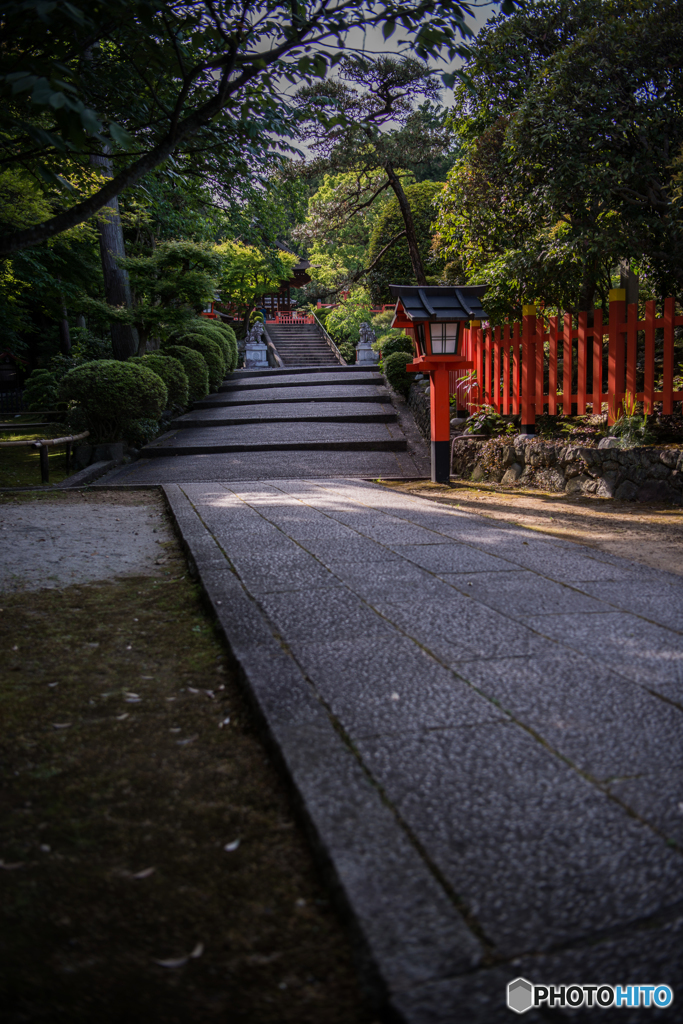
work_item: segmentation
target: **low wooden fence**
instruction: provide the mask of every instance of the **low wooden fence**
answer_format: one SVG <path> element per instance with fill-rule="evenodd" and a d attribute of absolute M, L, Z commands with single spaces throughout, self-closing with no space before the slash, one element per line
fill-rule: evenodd
<path fill-rule="evenodd" d="M 579 313 L 576 324 L 571 314 L 552 316 L 537 315 L 536 306 L 525 306 L 521 323 L 482 327 L 474 321 L 464 333 L 462 353 L 474 362 L 474 371 L 450 374 L 451 394 L 456 396 L 458 409 L 472 411 L 486 404 L 494 407 L 498 413 L 520 415 L 523 428 L 532 426 L 541 413 L 585 414 L 590 406 L 592 413 L 607 411 L 610 424 L 620 415 L 625 398 L 642 402 L 645 413 L 652 413 L 654 403 L 661 403 L 663 414 L 672 414 L 675 402 L 683 402 L 683 380 L 675 377 L 674 354 L 674 329 L 683 325 L 683 315 L 677 315 L 675 298 L 665 298 L 658 316 L 656 301 L 645 302 L 645 318 L 640 320 L 638 304 L 626 305 L 624 291 L 612 290 L 606 319 L 602 309 Z"/>

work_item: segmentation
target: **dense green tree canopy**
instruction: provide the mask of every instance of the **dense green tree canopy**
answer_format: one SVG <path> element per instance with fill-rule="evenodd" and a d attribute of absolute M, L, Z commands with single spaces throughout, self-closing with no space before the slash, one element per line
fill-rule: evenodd
<path fill-rule="evenodd" d="M 406 170 L 421 179 L 427 170 L 446 170 L 451 160 L 451 133 L 444 123 L 444 110 L 438 105 L 439 83 L 427 63 L 411 57 L 398 58 L 387 56 L 373 59 L 358 55 L 343 60 L 337 77 L 300 90 L 297 97 L 304 126 L 302 132 L 308 138 L 315 157 L 302 168 L 302 173 L 315 174 L 325 170 L 343 175 L 342 205 L 332 215 L 346 227 L 357 214 L 364 216 L 371 204 L 392 190 L 404 223 L 395 240 L 404 236 L 415 280 L 421 285 L 427 281 L 412 211 L 403 184 Z M 321 123 L 327 129 L 320 133 Z"/>
<path fill-rule="evenodd" d="M 406 245 L 395 244 L 386 250 L 387 243 L 401 231 L 403 219 L 398 202 L 392 198 L 385 205 L 375 225 L 370 238 L 367 257 L 369 265 L 375 265 L 368 275 L 368 283 L 374 303 L 379 304 L 392 302 L 389 284 L 408 284 L 413 282 L 413 269 Z M 418 244 L 429 283 L 436 283 L 443 268 L 443 260 L 432 253 L 433 224 L 436 214 L 434 201 L 444 188 L 441 182 L 422 181 L 405 186 L 406 197 L 412 209 Z"/>
<path fill-rule="evenodd" d="M 567 308 L 591 309 L 595 298 L 605 299 L 617 264 L 627 259 L 659 289 L 671 290 L 683 284 L 683 225 L 675 200 L 675 158 L 683 143 L 683 20 L 679 4 L 665 0 L 655 6 L 637 1 L 626 6 L 597 0 L 542 0 L 507 18 L 501 16 L 479 34 L 466 70 L 470 84 L 459 86 L 450 122 L 464 147 L 441 202 L 439 242 L 456 278 L 492 283 L 487 305 L 499 315 L 519 311 L 521 304 L 540 298 Z"/>
<path fill-rule="evenodd" d="M 263 0 L 238 4 L 216 0 L 92 0 L 86 5 L 58 0 L 10 0 L 4 6 L 0 29 L 1 156 L 5 167 L 21 167 L 66 192 L 60 209 L 28 226 L 6 225 L 0 240 L 0 254 L 42 242 L 94 215 L 103 205 L 162 164 L 189 161 L 194 172 L 219 182 L 229 179 L 231 187 L 257 173 L 266 153 L 291 134 L 291 117 L 283 85 L 321 78 L 342 58 L 346 35 L 353 27 L 382 26 L 387 37 L 400 25 L 407 32 L 407 44 L 422 60 L 437 52 L 454 55 L 465 28 L 466 5 L 450 0 L 395 0 L 379 5 L 357 0 L 316 0 L 306 5 Z M 114 173 L 84 195 L 69 193 L 69 178 L 88 167 L 92 154 L 111 153 Z"/>

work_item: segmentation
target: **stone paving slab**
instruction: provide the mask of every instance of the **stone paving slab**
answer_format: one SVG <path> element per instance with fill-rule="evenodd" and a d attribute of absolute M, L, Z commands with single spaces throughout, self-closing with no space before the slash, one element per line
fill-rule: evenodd
<path fill-rule="evenodd" d="M 506 982 L 521 974 L 539 984 L 594 980 L 612 984 L 681 981 L 679 909 L 683 902 L 683 742 L 683 708 L 656 695 L 668 664 L 678 665 L 681 635 L 652 621 L 660 611 L 653 588 L 635 597 L 641 566 L 521 529 L 497 524 L 354 479 L 273 479 L 166 486 L 165 492 L 251 695 L 300 799 L 317 848 L 354 925 L 379 1004 L 405 1024 L 491 1024 L 512 1018 L 504 1005 Z M 643 659 L 635 642 L 617 657 L 620 634 L 614 604 L 626 590 L 631 607 L 624 634 L 643 632 Z M 681 594 L 681 581 L 659 588 L 661 606 Z M 401 530 L 410 532 L 409 543 L 395 540 Z M 552 1019 L 530 1012 L 526 1020 Z"/>

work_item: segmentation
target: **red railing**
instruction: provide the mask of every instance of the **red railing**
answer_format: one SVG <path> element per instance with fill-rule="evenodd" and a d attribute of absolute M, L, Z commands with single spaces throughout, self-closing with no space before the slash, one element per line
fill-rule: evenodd
<path fill-rule="evenodd" d="M 276 315 L 274 319 L 265 321 L 269 323 L 288 324 L 313 324 L 315 320 L 313 315 L 292 313 L 294 312 L 279 311 Z"/>
<path fill-rule="evenodd" d="M 474 371 L 450 373 L 450 393 L 457 396 L 457 408 L 472 410 L 488 404 L 504 415 L 520 414 L 522 425 L 532 425 L 542 412 L 572 414 L 607 411 L 611 423 L 619 416 L 626 396 L 643 403 L 644 412 L 651 413 L 655 402 L 661 403 L 664 415 L 674 412 L 674 402 L 683 402 L 683 390 L 674 390 L 674 328 L 683 325 L 683 315 L 677 315 L 675 298 L 664 299 L 661 316 L 657 316 L 656 301 L 645 302 L 645 320 L 640 320 L 638 304 L 628 305 L 611 293 L 607 320 L 602 309 L 594 310 L 590 326 L 588 312 L 579 313 L 576 326 L 570 313 L 554 316 L 536 315 L 536 307 L 525 307 L 522 323 L 483 327 L 473 326 L 464 332 L 463 353 L 474 362 Z"/>

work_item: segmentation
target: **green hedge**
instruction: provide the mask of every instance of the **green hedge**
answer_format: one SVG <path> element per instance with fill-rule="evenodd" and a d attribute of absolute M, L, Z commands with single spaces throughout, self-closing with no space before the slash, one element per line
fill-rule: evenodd
<path fill-rule="evenodd" d="M 182 365 L 188 378 L 189 386 L 189 392 L 188 399 L 190 403 L 202 398 L 209 392 L 209 377 L 207 363 L 201 354 L 192 348 L 179 344 L 164 347 L 163 355 L 172 357 L 178 360 Z"/>
<path fill-rule="evenodd" d="M 58 399 L 58 383 L 56 375 L 48 369 L 42 368 L 33 371 L 27 380 L 24 389 L 24 399 L 30 411 L 54 409 Z"/>
<path fill-rule="evenodd" d="M 415 375 L 406 371 L 405 368 L 406 364 L 413 361 L 413 355 L 405 352 L 400 351 L 392 353 L 383 360 L 383 367 L 384 373 L 391 387 L 396 391 L 402 394 L 407 395 L 410 386 L 414 381 Z"/>
<path fill-rule="evenodd" d="M 229 325 L 216 320 L 216 324 L 222 332 L 224 332 L 227 337 L 231 351 L 231 357 L 229 369 L 233 370 L 236 368 L 238 360 L 238 348 L 236 335 L 234 329 Z"/>
<path fill-rule="evenodd" d="M 183 331 L 181 336 L 199 335 L 209 338 L 217 343 L 224 355 L 227 371 L 231 371 L 236 367 L 238 358 L 238 350 L 236 336 L 233 329 L 217 320 L 211 320 L 207 318 L 196 318 Z M 177 337 L 181 337 L 180 332 Z"/>
<path fill-rule="evenodd" d="M 166 406 L 168 394 L 166 386 L 160 376 L 145 366 L 128 361 L 98 360 L 84 364 L 69 371 L 62 380 L 58 397 L 65 402 L 76 402 L 84 416 L 87 427 L 91 434 L 90 443 L 114 442 L 126 437 L 126 427 L 137 419 L 158 420 Z"/>
<path fill-rule="evenodd" d="M 187 333 L 177 337 L 177 343 L 200 353 L 206 362 L 209 375 L 209 385 L 211 390 L 215 392 L 224 379 L 226 370 L 226 363 L 221 348 L 217 343 L 202 332 L 195 333 Z M 161 351 L 166 351 L 166 345 Z"/>
<path fill-rule="evenodd" d="M 188 405 L 189 397 L 189 383 L 188 376 L 180 360 L 171 356 L 157 352 L 153 352 L 141 357 L 132 357 L 127 362 L 143 364 L 161 377 L 166 385 L 168 392 L 168 407 L 179 406 L 184 407 Z"/>
<path fill-rule="evenodd" d="M 384 340 L 379 338 L 378 346 L 381 350 L 383 360 L 385 360 L 391 355 L 398 352 L 402 352 L 410 354 L 412 359 L 414 352 L 414 348 L 412 340 L 406 334 L 402 334 L 398 336 L 389 336 Z"/>

